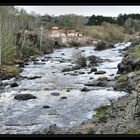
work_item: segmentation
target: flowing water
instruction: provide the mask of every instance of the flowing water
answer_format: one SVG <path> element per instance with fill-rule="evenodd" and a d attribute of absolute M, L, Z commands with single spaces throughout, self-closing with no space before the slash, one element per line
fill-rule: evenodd
<path fill-rule="evenodd" d="M 48 54 L 38 58 L 39 61 L 37 63 L 31 62 L 25 67 L 20 75 L 28 77 L 41 76 L 41 78 L 34 79 L 30 79 L 26 78 L 16 81 L 20 86 L 12 88 L 8 85 L 5 89 L 0 95 L 0 134 L 30 134 L 35 131 L 44 129 L 53 124 L 55 124 L 59 127 L 67 128 L 79 125 L 83 122 L 91 118 L 95 113 L 95 109 L 101 106 L 109 104 L 111 99 L 117 100 L 119 97 L 124 96 L 128 93 L 115 91 L 114 92 L 113 88 L 101 87 L 93 87 L 91 91 L 85 92 L 81 92 L 81 90 L 84 86 L 84 84 L 88 82 L 103 76 L 113 79 L 116 75 L 117 69 L 117 64 L 121 61 L 122 57 L 119 52 L 122 49 L 132 44 L 129 42 L 127 43 L 116 44 L 114 48 L 102 51 L 95 51 L 94 46 L 84 47 L 80 47 L 79 50 L 82 50 L 83 55 L 88 56 L 95 55 L 107 60 L 95 67 L 98 69 L 106 71 L 106 73 L 101 75 L 95 75 L 94 72 L 89 74 L 90 68 L 84 68 L 76 71 L 66 72 L 60 72 L 66 67 L 70 67 L 75 65 L 73 62 L 73 54 L 78 50 L 75 48 L 67 48 L 59 49 L 55 50 L 53 54 Z M 32 94 L 38 98 L 24 101 L 15 100 L 14 96 L 18 94 L 25 94 L 27 93 Z M 12 79 L 3 81 L 3 82 L 12 83 L 16 79 Z M 54 96 L 50 93 L 57 92 L 61 94 L 58 96 Z M 83 74 L 78 74 L 79 71 L 86 72 Z M 68 99 L 61 99 L 64 95 Z M 48 106 L 51 108 L 43 108 L 43 106 Z M 45 58 L 44 62 L 40 61 Z M 88 79 L 93 76 L 92 80 Z"/>

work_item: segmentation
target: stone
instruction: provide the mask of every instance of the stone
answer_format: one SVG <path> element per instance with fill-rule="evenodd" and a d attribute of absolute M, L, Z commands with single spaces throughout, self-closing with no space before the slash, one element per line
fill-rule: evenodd
<path fill-rule="evenodd" d="M 45 59 L 41 59 L 42 62 L 48 61 Z"/>
<path fill-rule="evenodd" d="M 86 84 L 84 85 L 87 86 L 99 86 L 103 87 L 107 86 L 107 82 L 105 81 L 100 81 L 94 80 L 96 81 L 89 82 Z"/>
<path fill-rule="evenodd" d="M 49 93 L 54 96 L 59 96 L 61 94 L 57 92 L 52 92 L 54 93 Z"/>
<path fill-rule="evenodd" d="M 20 86 L 16 83 L 12 83 L 11 86 L 11 87 L 15 87 Z"/>
<path fill-rule="evenodd" d="M 14 96 L 14 99 L 19 100 L 25 100 L 36 99 L 37 97 L 31 94 L 18 94 Z"/>
<path fill-rule="evenodd" d="M 100 77 L 96 80 L 101 81 L 108 81 L 108 78 L 106 77 Z"/>
<path fill-rule="evenodd" d="M 85 52 L 85 50 L 81 50 L 81 52 Z"/>
<path fill-rule="evenodd" d="M 61 53 L 61 55 L 65 55 L 65 53 Z"/>
<path fill-rule="evenodd" d="M 70 92 L 70 89 L 66 89 L 67 92 Z"/>
<path fill-rule="evenodd" d="M 59 133 L 62 131 L 59 127 L 58 128 L 56 124 L 53 124 L 49 126 L 49 128 L 44 129 L 43 132 L 45 134 L 55 134 Z M 60 131 L 60 132 L 59 132 L 59 131 Z"/>
<path fill-rule="evenodd" d="M 110 74 L 109 76 L 114 76 L 114 74 Z"/>
<path fill-rule="evenodd" d="M 39 78 L 41 78 L 41 76 L 34 76 L 32 77 L 28 77 L 29 80 L 33 80 Z"/>
<path fill-rule="evenodd" d="M 102 70 L 96 72 L 93 74 L 97 74 L 95 75 L 100 74 L 105 74 L 106 72 Z"/>
<path fill-rule="evenodd" d="M 85 72 L 80 71 L 79 74 L 85 74 Z"/>
<path fill-rule="evenodd" d="M 70 76 L 78 76 L 80 74 L 76 73 L 69 73 Z"/>
<path fill-rule="evenodd" d="M 65 63 L 67 61 L 63 60 L 59 60 L 60 63 Z"/>
<path fill-rule="evenodd" d="M 47 63 L 39 62 L 38 61 L 36 62 L 35 60 L 34 64 L 37 65 L 43 65 Z"/>
<path fill-rule="evenodd" d="M 41 108 L 46 108 L 47 109 L 51 107 L 47 105 L 46 105 Z"/>
<path fill-rule="evenodd" d="M 91 72 L 96 72 L 97 70 L 97 68 L 91 68 L 90 72 L 93 73 Z"/>
<path fill-rule="evenodd" d="M 61 99 L 67 99 L 67 97 L 66 96 L 62 96 Z"/>
<path fill-rule="evenodd" d="M 85 92 L 90 91 L 87 87 L 85 87 L 81 89 L 81 92 Z"/>
<path fill-rule="evenodd" d="M 86 73 L 91 74 L 93 72 L 88 72 Z"/>
<path fill-rule="evenodd" d="M 93 77 L 88 78 L 91 80 L 95 78 Z"/>

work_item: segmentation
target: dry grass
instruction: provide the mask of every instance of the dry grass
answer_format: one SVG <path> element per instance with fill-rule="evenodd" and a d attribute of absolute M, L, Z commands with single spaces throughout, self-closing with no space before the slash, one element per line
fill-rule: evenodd
<path fill-rule="evenodd" d="M 15 66 L 1 66 L 0 69 L 1 72 L 7 73 L 11 75 L 16 75 L 20 73 L 21 71 L 21 69 L 19 67 Z"/>

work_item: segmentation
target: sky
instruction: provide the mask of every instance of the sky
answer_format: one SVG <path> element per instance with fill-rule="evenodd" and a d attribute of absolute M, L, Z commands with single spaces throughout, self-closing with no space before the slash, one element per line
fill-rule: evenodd
<path fill-rule="evenodd" d="M 99 15 L 108 16 L 117 17 L 120 13 L 124 14 L 135 13 L 139 13 L 140 15 L 140 6 L 14 6 L 20 9 L 20 8 L 24 8 L 29 14 L 32 11 L 38 14 L 45 15 L 43 14 L 55 15 L 55 16 L 67 14 L 74 14 L 86 16 L 90 16 L 94 14 L 95 15 Z"/>

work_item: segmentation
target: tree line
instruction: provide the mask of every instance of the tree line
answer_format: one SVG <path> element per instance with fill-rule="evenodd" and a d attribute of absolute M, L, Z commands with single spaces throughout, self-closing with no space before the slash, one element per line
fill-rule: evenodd
<path fill-rule="evenodd" d="M 29 51 L 31 55 L 33 52 L 37 52 L 39 50 L 36 50 L 39 44 L 37 41 L 32 43 L 30 43 L 28 39 L 27 41 L 25 34 L 27 29 L 28 30 L 33 30 L 33 31 L 42 26 L 46 29 L 50 29 L 54 26 L 57 26 L 61 28 L 73 28 L 79 30 L 86 26 L 97 25 L 102 26 L 104 22 L 105 23 L 116 24 L 125 28 L 125 32 L 127 32 L 132 33 L 136 31 L 140 31 L 140 14 L 121 14 L 117 16 L 119 17 L 111 17 L 103 16 L 97 15 L 99 16 L 92 15 L 91 17 L 79 15 L 72 14 L 56 16 L 53 16 L 46 14 L 42 16 L 33 12 L 29 14 L 23 9 L 18 9 L 13 6 L 0 6 L 0 65 L 13 63 L 14 59 L 19 58 L 23 56 L 23 54 L 28 54 Z M 31 46 L 33 47 L 28 47 Z"/>

